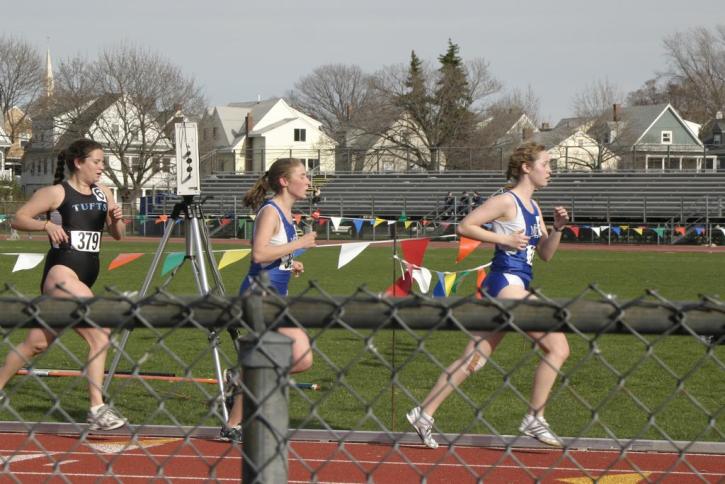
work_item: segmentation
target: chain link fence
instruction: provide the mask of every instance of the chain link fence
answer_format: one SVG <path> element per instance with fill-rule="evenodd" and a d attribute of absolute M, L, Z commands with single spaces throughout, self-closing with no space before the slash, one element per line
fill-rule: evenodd
<path fill-rule="evenodd" d="M 137 448 L 147 436 L 180 437 L 204 471 L 203 478 L 213 480 L 235 447 L 232 443 L 212 457 L 198 443 L 216 438 L 223 419 L 221 408 L 232 387 L 220 393 L 212 377 L 216 349 L 225 368 L 242 367 L 241 392 L 244 398 L 242 466 L 236 473 L 247 482 L 287 482 L 292 465 L 299 480 L 323 480 L 324 472 L 340 455 L 349 461 L 351 481 L 380 481 L 383 463 L 396 460 L 423 483 L 452 466 L 465 470 L 467 479 L 482 482 L 494 478 L 498 467 L 515 466 L 530 480 L 546 479 L 563 460 L 586 478 L 601 477 L 580 460 L 579 450 L 605 449 L 618 451 L 617 457 L 602 470 L 606 473 L 625 463 L 647 481 L 649 477 L 631 456 L 634 451 L 675 452 L 678 458 L 659 475 L 677 480 L 683 469 L 704 481 L 725 477 L 725 470 L 702 469 L 693 455 L 725 453 L 725 303 L 715 298 L 684 302 L 666 300 L 652 291 L 635 300 L 623 301 L 592 286 L 570 300 L 553 300 L 540 293 L 521 301 L 480 298 L 387 298 L 362 288 L 348 296 L 330 295 L 314 283 L 295 297 L 279 297 L 260 290 L 238 298 L 176 296 L 162 291 L 140 299 L 113 292 L 85 300 L 24 296 L 8 286 L 0 294 L 1 355 L 13 351 L 30 327 L 41 327 L 60 335 L 51 348 L 4 388 L 0 405 L 0 432 L 21 437 L 14 451 L 2 450 L 3 476 L 22 483 L 25 475 L 15 475 L 13 459 L 32 448 L 53 463 L 45 475 L 71 482 L 62 465 L 65 454 L 45 446 L 39 436 L 47 433 L 80 436 L 80 442 L 94 437 L 84 422 L 86 392 L 84 350 L 70 329 L 82 325 L 133 330 L 128 344 L 122 349 L 121 370 L 107 391 L 106 401 L 127 416 L 131 424 L 110 434 L 127 438 L 117 454 L 98 456 L 106 475 L 124 481 L 119 462 L 126 450 Z M 415 463 L 408 451 L 420 442 L 405 418 L 406 411 L 420 403 L 437 378 L 479 331 L 511 333 L 484 368 L 454 392 L 438 413 L 434 432 L 446 454 L 424 466 Z M 534 468 L 516 453 L 521 447 L 543 447 L 536 440 L 518 434 L 516 427 L 527 406 L 532 370 L 542 353 L 527 331 L 565 332 L 572 350 L 547 403 L 547 418 L 566 446 L 558 459 Z M 310 337 L 314 360 L 312 369 L 290 379 L 290 340 L 273 330 L 282 327 L 305 327 Z M 172 480 L 169 459 L 146 450 L 142 453 L 154 468 L 149 478 Z M 468 454 L 469 446 L 494 448 L 501 454 L 494 465 L 483 466 Z M 289 444 L 301 441 L 330 442 L 331 448 L 313 457 Z M 354 443 L 377 444 L 376 460 L 364 459 L 350 449 Z M 73 378 L 51 378 L 50 365 L 81 369 Z M 224 335 L 229 329 L 242 334 L 236 346 Z"/>

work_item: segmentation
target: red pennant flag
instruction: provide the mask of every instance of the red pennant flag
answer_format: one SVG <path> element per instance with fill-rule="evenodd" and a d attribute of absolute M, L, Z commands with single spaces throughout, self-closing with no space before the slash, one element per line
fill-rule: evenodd
<path fill-rule="evenodd" d="M 302 215 L 300 214 L 294 214 L 293 217 L 295 224 L 299 225 L 301 221 Z"/>
<path fill-rule="evenodd" d="M 580 227 L 573 225 L 568 227 L 574 234 L 577 238 L 579 237 L 580 229 Z"/>
<path fill-rule="evenodd" d="M 328 221 L 328 219 L 326 218 L 318 218 L 318 222 L 321 227 L 325 225 Z"/>
<path fill-rule="evenodd" d="M 168 215 L 161 215 L 156 219 L 155 224 L 163 223 L 167 221 L 168 219 Z"/>
<path fill-rule="evenodd" d="M 442 233 L 443 232 L 445 232 L 448 227 L 449 227 L 450 223 L 446 222 L 442 222 L 440 225 Z"/>
<path fill-rule="evenodd" d="M 231 223 L 231 219 L 229 218 L 222 218 L 220 221 L 220 225 L 223 226 L 225 226 Z"/>
<path fill-rule="evenodd" d="M 421 221 L 421 225 L 423 226 L 427 226 L 430 222 L 428 220 L 424 219 Z"/>
<path fill-rule="evenodd" d="M 401 241 L 401 246 L 404 258 L 408 263 L 420 266 L 422 262 L 430 239 L 407 240 Z"/>
<path fill-rule="evenodd" d="M 478 299 L 482 299 L 481 291 L 482 285 L 485 279 L 486 275 L 485 269 L 484 268 L 480 268 L 477 272 L 477 276 L 476 285 L 477 288 L 476 293 L 476 298 Z"/>
<path fill-rule="evenodd" d="M 683 236 L 685 236 L 686 231 L 684 226 L 678 226 L 676 227 L 675 228 L 675 232 Z"/>
<path fill-rule="evenodd" d="M 320 216 L 320 214 L 319 210 L 315 210 L 311 215 L 313 219 L 318 220 Z"/>
<path fill-rule="evenodd" d="M 412 275 L 410 270 L 408 270 L 399 278 L 388 288 L 386 290 L 384 294 L 386 296 L 402 297 L 403 296 L 409 295 L 412 285 Z"/>
<path fill-rule="evenodd" d="M 111 261 L 108 267 L 108 271 L 113 270 L 137 259 L 144 255 L 143 253 L 121 253 Z"/>
<path fill-rule="evenodd" d="M 477 240 L 472 239 L 465 237 L 461 237 L 459 241 L 459 249 L 458 254 L 455 261 L 457 263 L 464 259 L 474 250 L 482 243 Z"/>

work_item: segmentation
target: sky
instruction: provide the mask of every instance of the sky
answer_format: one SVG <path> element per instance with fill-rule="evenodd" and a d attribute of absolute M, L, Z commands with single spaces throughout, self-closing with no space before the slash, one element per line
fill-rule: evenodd
<path fill-rule="evenodd" d="M 494 76 L 508 89 L 526 90 L 529 85 L 540 99 L 540 120 L 552 123 L 572 114 L 572 96 L 598 80 L 608 79 L 625 93 L 641 87 L 645 81 L 668 67 L 663 47 L 663 36 L 701 26 L 709 28 L 725 21 L 721 2 L 714 0 L 638 0 L 597 2 L 562 0 L 539 1 L 527 0 L 488 1 L 438 0 L 367 0 L 355 2 L 343 0 L 267 0 L 263 2 L 236 1 L 146 0 L 76 0 L 20 2 L 16 0 L 0 0 L 1 34 L 23 37 L 44 52 L 49 48 L 54 63 L 79 53 L 93 59 L 100 50 L 126 41 L 153 49 L 199 81 L 211 106 L 285 95 L 299 78 L 322 65 L 334 63 L 355 64 L 370 74 L 387 65 L 407 63 L 412 49 L 420 58 L 435 63 L 438 56 L 446 50 L 448 39 L 459 45 L 463 59 L 485 58 Z"/>

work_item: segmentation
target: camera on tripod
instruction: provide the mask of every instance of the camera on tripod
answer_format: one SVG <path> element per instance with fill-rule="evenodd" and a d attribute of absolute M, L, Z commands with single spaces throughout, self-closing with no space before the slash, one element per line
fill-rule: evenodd
<path fill-rule="evenodd" d="M 176 147 L 176 172 L 177 184 L 176 189 L 177 195 L 200 195 L 199 167 L 198 142 L 198 135 L 197 124 L 193 122 L 175 123 Z"/>

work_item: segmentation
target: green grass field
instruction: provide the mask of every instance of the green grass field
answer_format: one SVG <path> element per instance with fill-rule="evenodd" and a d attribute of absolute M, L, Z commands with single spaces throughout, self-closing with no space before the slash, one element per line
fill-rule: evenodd
<path fill-rule="evenodd" d="M 719 346 L 708 356 L 706 347 L 695 338 L 682 336 L 637 338 L 630 335 L 609 335 L 597 339 L 600 355 L 589 353 L 589 340 L 570 334 L 571 356 L 563 370 L 567 377 L 557 382 L 546 417 L 560 435 L 604 436 L 721 441 L 725 432 L 725 347 Z M 393 331 L 366 332 L 356 335 L 342 329 L 310 330 L 317 350 L 313 369 L 295 379 L 322 384 L 323 392 L 291 391 L 291 423 L 306 428 L 327 427 L 364 430 L 407 429 L 404 413 L 427 393 L 443 367 L 458 357 L 466 342 L 464 335 L 448 331 L 412 334 L 397 330 L 393 362 Z M 722 287 L 722 255 L 699 253 L 650 253 L 561 250 L 551 263 L 535 262 L 535 286 L 551 298 L 571 298 L 585 290 L 590 282 L 623 300 L 643 295 L 645 288 L 656 289 L 662 296 L 680 301 L 696 298 L 701 294 L 717 295 Z M 440 409 L 435 418 L 440 429 L 449 432 L 514 433 L 525 408 L 536 358 L 521 335 L 508 335 L 484 370 L 471 377 Z M 215 396 L 215 386 L 203 384 L 144 382 L 118 379 L 111 387 L 111 397 L 133 424 L 218 424 L 207 403 Z M 304 276 L 292 281 L 291 294 L 299 293 L 313 279 L 331 294 L 348 295 L 364 283 L 372 291 L 382 291 L 392 282 L 394 266 L 390 247 L 370 247 L 347 266 L 337 271 L 338 248 L 312 249 L 300 257 L 307 267 Z M 14 411 L 0 413 L 2 420 L 84 420 L 87 409 L 86 383 L 80 378 L 41 378 L 17 376 L 6 386 Z M 205 332 L 188 329 L 171 332 L 134 331 L 127 349 L 134 361 L 142 360 L 141 370 L 183 373 L 189 369 L 196 377 L 213 377 L 213 363 Z M 97 294 L 109 285 L 121 291 L 138 290 L 159 240 L 144 243 L 105 243 Z M 80 368 L 87 348 L 78 336 L 70 332 L 34 363 L 36 368 Z M 449 249 L 429 249 L 423 265 L 433 270 L 463 270 L 487 262 L 491 251 L 481 249 L 456 266 L 454 245 Z M 37 295 L 42 268 L 10 274 L 16 258 L 0 256 L 0 271 L 6 275 L 5 281 L 29 296 Z M 247 259 L 222 270 L 228 294 L 235 294 L 249 263 Z M 0 241 L 0 252 L 45 252 L 46 241 Z M 191 273 L 184 266 L 167 288 L 175 294 L 197 294 Z M 105 268 L 119 252 L 146 252 L 147 256 L 109 273 Z M 0 357 L 24 337 L 23 331 L 5 332 Z M 222 355 L 226 367 L 235 359 L 228 336 L 223 335 Z M 472 293 L 475 278 L 472 274 L 459 289 L 459 296 Z M 376 352 L 366 350 L 366 338 L 372 336 Z M 219 243 L 214 250 L 240 246 Z M 124 360 L 121 369 L 130 369 L 133 362 Z M 395 372 L 395 391 L 391 390 L 392 368 Z M 181 246 L 171 244 L 167 250 L 182 250 Z M 708 427 L 708 414 L 715 424 Z"/>

